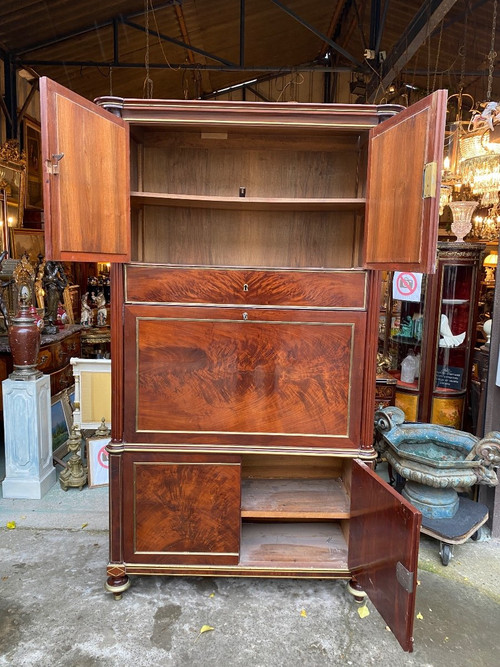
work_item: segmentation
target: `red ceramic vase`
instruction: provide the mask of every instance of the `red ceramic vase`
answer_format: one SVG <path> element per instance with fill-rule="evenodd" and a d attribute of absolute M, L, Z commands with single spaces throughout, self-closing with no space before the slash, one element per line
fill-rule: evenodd
<path fill-rule="evenodd" d="M 40 331 L 34 318 L 30 316 L 28 306 L 22 305 L 17 316 L 12 318 L 8 334 L 9 341 L 13 362 L 14 370 L 10 377 L 11 379 L 28 380 L 34 379 L 43 375 L 36 368 L 40 344 Z"/>

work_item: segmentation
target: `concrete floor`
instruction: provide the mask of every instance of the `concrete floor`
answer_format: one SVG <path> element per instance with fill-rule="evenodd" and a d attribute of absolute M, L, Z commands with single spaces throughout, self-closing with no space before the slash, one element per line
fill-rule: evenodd
<path fill-rule="evenodd" d="M 344 581 L 136 577 L 120 602 L 104 591 L 105 569 L 107 561 L 107 487 L 63 492 L 56 484 L 41 501 L 0 499 L 0 665 L 39 667 L 141 666 L 155 665 L 201 667 L 225 665 L 261 667 L 341 665 L 441 666 L 474 667 L 499 665 L 498 638 L 500 627 L 500 540 L 465 543 L 454 548 L 454 557 L 446 568 L 441 565 L 437 542 L 422 535 L 413 654 L 404 654 L 377 611 L 368 602 L 369 616 L 361 619 Z M 204 624 L 215 628 L 211 631 L 199 634 Z M 16 529 L 7 529 L 7 522 L 16 522 Z"/>

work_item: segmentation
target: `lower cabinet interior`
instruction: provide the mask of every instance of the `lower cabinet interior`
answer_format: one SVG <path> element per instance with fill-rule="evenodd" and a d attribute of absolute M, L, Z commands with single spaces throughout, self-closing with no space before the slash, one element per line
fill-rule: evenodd
<path fill-rule="evenodd" d="M 314 458 L 300 457 L 243 457 L 241 489 L 241 532 L 240 567 L 274 567 L 278 570 L 291 568 L 336 571 L 347 570 L 348 542 L 348 521 L 350 514 L 350 461 L 323 457 Z"/>
<path fill-rule="evenodd" d="M 132 511 L 124 516 L 124 560 L 131 564 L 152 564 L 166 569 L 186 565 L 205 573 L 213 566 L 224 568 L 227 572 L 251 574 L 253 570 L 264 576 L 309 576 L 348 577 L 348 541 L 350 510 L 351 462 L 350 458 L 319 456 L 267 455 L 220 456 L 213 454 L 131 453 L 127 457 L 124 488 L 132 492 L 129 497 Z"/>

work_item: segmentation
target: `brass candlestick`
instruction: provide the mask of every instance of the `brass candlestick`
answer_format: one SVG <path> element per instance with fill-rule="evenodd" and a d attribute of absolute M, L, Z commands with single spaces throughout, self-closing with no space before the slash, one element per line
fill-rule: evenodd
<path fill-rule="evenodd" d="M 68 441 L 68 446 L 69 450 L 72 454 L 65 469 L 60 473 L 59 478 L 61 487 L 65 491 L 70 487 L 82 489 L 87 482 L 87 467 L 83 465 L 82 459 L 78 451 L 81 446 L 81 435 L 80 430 L 73 425 L 70 437 Z"/>

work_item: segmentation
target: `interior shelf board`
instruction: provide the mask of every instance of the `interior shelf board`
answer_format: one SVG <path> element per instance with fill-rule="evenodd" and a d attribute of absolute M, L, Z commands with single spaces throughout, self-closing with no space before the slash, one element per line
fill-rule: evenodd
<path fill-rule="evenodd" d="M 220 196 L 173 194 L 145 192 L 136 192 L 131 192 L 131 202 L 135 205 L 147 205 L 171 207 L 205 208 L 233 210 L 258 210 L 295 211 L 299 210 L 322 211 L 362 210 L 366 202 L 366 198 L 300 198 L 286 197 L 282 198 L 266 197 L 232 197 Z"/>
<path fill-rule="evenodd" d="M 242 500 L 241 517 L 246 518 L 256 518 L 291 519 L 298 518 L 317 519 L 350 518 L 350 503 L 341 479 L 243 479 L 242 484 Z"/>
<path fill-rule="evenodd" d="M 288 568 L 292 567 L 312 569 L 347 570 L 347 544 L 339 524 L 331 523 L 243 523 L 240 558 L 240 567 L 265 567 Z"/>

